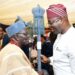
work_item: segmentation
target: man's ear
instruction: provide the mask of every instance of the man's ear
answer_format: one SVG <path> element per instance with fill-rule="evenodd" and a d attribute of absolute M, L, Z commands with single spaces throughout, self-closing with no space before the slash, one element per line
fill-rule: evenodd
<path fill-rule="evenodd" d="M 15 40 L 18 41 L 19 41 L 19 37 L 17 36 L 15 36 Z"/>
<path fill-rule="evenodd" d="M 14 35 L 11 39 L 18 41 L 19 40 L 18 35 Z"/>

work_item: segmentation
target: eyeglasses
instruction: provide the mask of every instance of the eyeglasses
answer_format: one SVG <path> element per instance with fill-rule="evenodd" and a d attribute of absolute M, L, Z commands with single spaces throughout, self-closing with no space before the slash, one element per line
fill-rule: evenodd
<path fill-rule="evenodd" d="M 62 19 L 58 18 L 57 19 L 52 21 L 52 23 L 49 19 L 48 21 L 48 25 L 49 24 L 54 26 L 61 22 L 61 20 Z"/>

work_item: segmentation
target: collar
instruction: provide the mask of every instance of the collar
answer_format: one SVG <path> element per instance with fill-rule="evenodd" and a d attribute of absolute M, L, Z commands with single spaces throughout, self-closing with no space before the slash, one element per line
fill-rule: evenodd
<path fill-rule="evenodd" d="M 13 39 L 11 39 L 9 43 L 13 44 L 17 46 L 18 46 L 18 43 Z"/>

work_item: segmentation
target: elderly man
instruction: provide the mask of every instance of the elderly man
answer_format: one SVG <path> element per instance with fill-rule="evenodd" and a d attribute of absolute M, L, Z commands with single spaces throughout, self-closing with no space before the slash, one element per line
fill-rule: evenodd
<path fill-rule="evenodd" d="M 75 29 L 71 26 L 73 25 L 70 25 L 68 18 L 66 9 L 64 5 L 60 4 L 56 4 L 54 5 L 50 5 L 50 6 L 47 10 L 47 14 L 48 22 L 54 29 L 55 33 L 58 34 L 57 38 L 54 44 L 53 51 L 53 61 L 54 75 L 75 75 Z"/>
<path fill-rule="evenodd" d="M 38 75 L 34 70 L 32 67 L 30 62 L 24 53 L 21 49 L 20 47 L 24 44 L 28 44 L 29 37 L 25 28 L 25 24 L 21 21 L 17 21 L 17 22 L 13 24 L 7 28 L 6 27 L 6 31 L 8 35 L 10 38 L 10 43 L 3 48 L 0 53 L 0 75 Z"/>

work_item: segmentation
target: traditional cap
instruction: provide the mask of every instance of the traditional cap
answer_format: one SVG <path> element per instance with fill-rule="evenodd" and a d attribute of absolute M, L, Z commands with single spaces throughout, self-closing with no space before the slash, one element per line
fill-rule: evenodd
<path fill-rule="evenodd" d="M 47 10 L 47 18 L 50 19 L 54 17 L 62 17 L 67 16 L 66 7 L 64 5 L 60 4 L 53 4 L 52 6 L 51 4 Z"/>
<path fill-rule="evenodd" d="M 18 21 L 15 23 L 11 25 L 7 28 L 6 27 L 6 31 L 9 37 L 10 37 L 19 32 L 25 28 L 25 23 L 24 22 L 20 20 L 21 21 Z"/>

